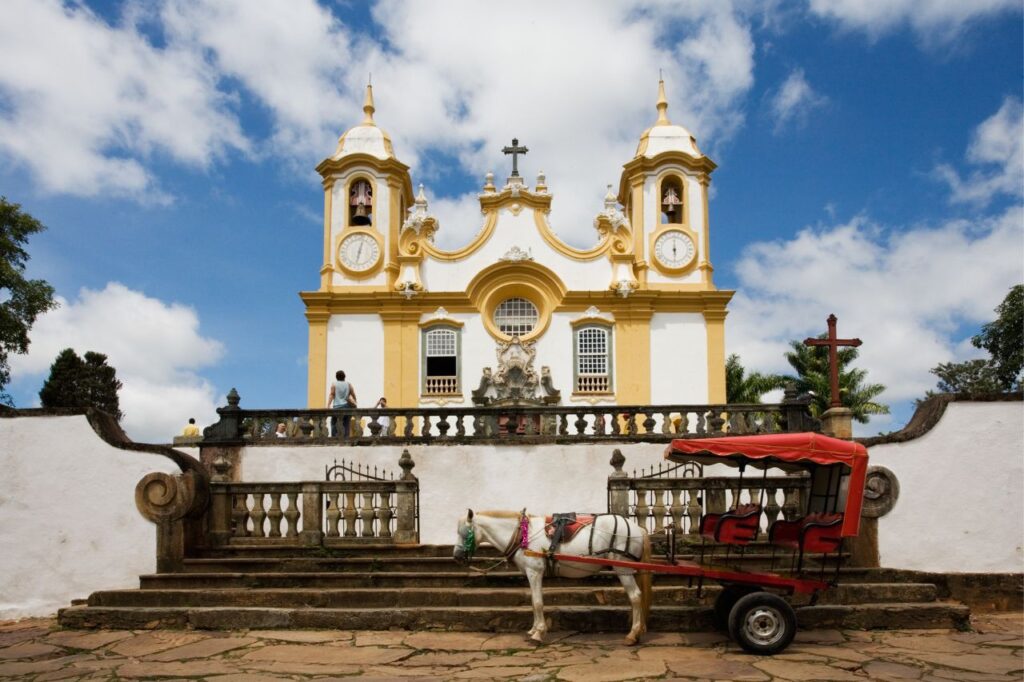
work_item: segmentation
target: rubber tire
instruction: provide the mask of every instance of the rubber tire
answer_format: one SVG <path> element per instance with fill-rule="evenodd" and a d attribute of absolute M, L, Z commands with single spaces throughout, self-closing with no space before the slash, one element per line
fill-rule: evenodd
<path fill-rule="evenodd" d="M 784 651 L 795 637 L 797 626 L 795 610 L 780 596 L 768 592 L 758 591 L 741 597 L 732 608 L 729 618 L 729 633 L 733 640 L 749 653 L 757 655 L 773 655 Z M 751 632 L 749 628 L 752 620 L 764 625 L 768 629 L 763 633 Z"/>
<path fill-rule="evenodd" d="M 740 598 L 758 590 L 748 586 L 725 584 L 715 601 L 714 605 L 713 622 L 715 629 L 722 632 L 729 633 L 729 619 L 733 608 Z"/>

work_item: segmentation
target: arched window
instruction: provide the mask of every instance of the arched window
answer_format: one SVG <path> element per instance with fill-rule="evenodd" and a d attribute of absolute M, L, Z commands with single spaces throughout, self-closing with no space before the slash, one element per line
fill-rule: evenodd
<path fill-rule="evenodd" d="M 372 225 L 372 209 L 373 191 L 371 183 L 364 179 L 358 179 L 351 184 L 349 191 L 349 225 Z"/>
<path fill-rule="evenodd" d="M 445 326 L 439 326 L 424 330 L 423 335 L 423 381 L 422 394 L 427 396 L 450 395 L 459 395 L 461 391 L 459 378 L 460 330 Z"/>
<path fill-rule="evenodd" d="M 665 177 L 661 184 L 660 198 L 661 220 L 662 224 L 682 224 L 685 206 L 683 188 L 681 179 L 675 176 Z"/>
<path fill-rule="evenodd" d="M 538 320 L 538 311 L 536 306 L 528 300 L 523 298 L 509 298 L 499 304 L 494 313 L 494 323 L 501 332 L 509 336 L 523 336 L 534 330 Z"/>
<path fill-rule="evenodd" d="M 594 325 L 580 327 L 575 330 L 574 357 L 575 380 L 574 385 L 576 393 L 612 393 L 611 370 L 611 330 L 604 326 Z"/>

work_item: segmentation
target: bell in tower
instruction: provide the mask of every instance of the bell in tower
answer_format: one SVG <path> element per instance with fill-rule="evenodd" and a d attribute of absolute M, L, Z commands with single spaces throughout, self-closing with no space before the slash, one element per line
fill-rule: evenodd
<path fill-rule="evenodd" d="M 372 224 L 372 188 L 369 182 L 365 180 L 359 180 L 351 185 L 349 200 L 350 218 L 349 225 L 368 225 Z"/>

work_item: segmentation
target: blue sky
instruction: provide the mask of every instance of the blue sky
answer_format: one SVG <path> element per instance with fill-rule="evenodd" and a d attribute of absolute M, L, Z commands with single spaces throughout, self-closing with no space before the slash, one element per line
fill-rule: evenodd
<path fill-rule="evenodd" d="M 322 244 L 322 192 L 313 167 L 333 150 L 338 135 L 361 119 L 362 88 L 372 71 L 379 124 L 391 133 L 397 154 L 425 186 L 445 246 L 462 243 L 476 231 L 475 196 L 485 171 L 508 172 L 500 147 L 515 135 L 531 148 L 520 167 L 527 179 L 544 169 L 554 196 L 553 226 L 570 242 L 586 245 L 607 183 L 615 184 L 643 129 L 652 123 L 659 68 L 664 71 L 672 121 L 687 126 L 719 167 L 713 177 L 711 254 L 718 286 L 738 290 L 727 325 L 727 346 L 754 370 L 783 371 L 786 341 L 820 331 L 830 311 L 840 316 L 840 334 L 863 338 L 861 366 L 884 385 L 894 414 L 864 427 L 867 434 L 901 427 L 912 413 L 912 400 L 934 385 L 930 366 L 973 356 L 967 340 L 1024 272 L 1021 147 L 1022 23 L 1020 2 L 872 1 L 621 3 L 514 4 L 497 10 L 474 3 L 156 2 L 67 3 L 13 0 L 0 4 L 0 192 L 49 226 L 30 243 L 30 275 L 50 280 L 63 300 L 61 308 L 38 321 L 30 355 L 12 359 L 16 404 L 32 405 L 50 363 L 63 346 L 108 352 L 122 379 L 127 431 L 138 439 L 166 440 L 192 414 L 206 423 L 228 389 L 237 386 L 246 407 L 299 406 L 305 403 L 307 328 L 297 291 L 316 289 Z"/>

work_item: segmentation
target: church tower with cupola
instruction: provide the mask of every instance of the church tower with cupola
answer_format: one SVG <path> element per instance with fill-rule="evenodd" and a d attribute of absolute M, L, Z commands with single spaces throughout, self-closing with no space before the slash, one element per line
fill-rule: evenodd
<path fill-rule="evenodd" d="M 617 194 L 611 186 L 593 220 L 594 242 L 585 249 L 566 244 L 548 220 L 555 192 L 542 171 L 532 188 L 519 173 L 519 158 L 530 150 L 516 139 L 501 151 L 512 156 L 512 172 L 501 186 L 489 172 L 478 196 L 482 222 L 456 227 L 471 238 L 459 249 L 441 249 L 433 239 L 444 226 L 430 211 L 427 190 L 421 185 L 414 196 L 408 167 L 396 159 L 389 136 L 375 124 L 372 90 L 367 87 L 363 122 L 342 134 L 335 152 L 317 167 L 325 189 L 323 261 L 319 290 L 301 293 L 309 325 L 309 407 L 324 407 L 334 371 L 345 369 L 365 408 L 384 395 L 390 407 L 559 404 L 621 405 L 725 403 L 724 319 L 732 291 L 718 291 L 712 281 L 707 189 L 715 164 L 702 153 L 687 129 L 669 122 L 664 84 L 659 82 L 656 123 L 642 134 L 635 156 L 624 165 Z"/>

